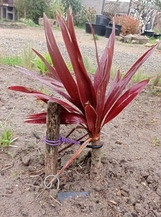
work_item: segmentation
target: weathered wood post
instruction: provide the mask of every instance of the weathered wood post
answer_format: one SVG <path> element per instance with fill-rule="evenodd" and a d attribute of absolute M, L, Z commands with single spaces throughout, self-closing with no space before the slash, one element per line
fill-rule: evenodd
<path fill-rule="evenodd" d="M 61 106 L 54 102 L 50 102 L 49 100 L 48 104 L 47 113 L 47 124 L 46 139 L 50 141 L 57 141 L 59 138 L 60 120 L 60 114 Z M 51 146 L 47 144 L 46 143 L 45 160 L 45 174 L 46 178 L 48 175 L 56 174 L 57 172 L 57 167 L 58 151 L 58 147 L 56 146 Z"/>

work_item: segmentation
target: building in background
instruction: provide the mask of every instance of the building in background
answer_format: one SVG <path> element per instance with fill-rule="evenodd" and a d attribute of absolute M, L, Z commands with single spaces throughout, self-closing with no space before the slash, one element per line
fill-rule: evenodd
<path fill-rule="evenodd" d="M 15 0 L 0 0 L 0 19 L 2 20 L 11 21 L 15 21 L 16 17 L 16 13 Z"/>

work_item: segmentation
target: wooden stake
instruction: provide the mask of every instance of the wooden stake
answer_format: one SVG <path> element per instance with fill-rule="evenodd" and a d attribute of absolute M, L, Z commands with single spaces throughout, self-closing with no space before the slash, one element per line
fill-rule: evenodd
<path fill-rule="evenodd" d="M 101 155 L 101 148 L 97 149 L 92 149 L 91 156 L 91 162 L 90 175 L 90 179 L 95 182 L 100 182 L 102 178 L 102 170 Z M 96 140 L 98 141 L 93 141 L 92 144 L 94 146 L 99 146 L 100 144 L 100 140 Z"/>
<path fill-rule="evenodd" d="M 55 141 L 59 139 L 60 120 L 60 114 L 61 106 L 56 103 L 52 102 L 48 102 L 47 115 L 47 124 L 46 139 L 51 141 Z M 51 175 L 54 174 L 54 176 L 57 172 L 57 167 L 58 151 L 58 147 L 56 146 L 50 146 L 46 144 L 45 163 L 45 176 Z"/>

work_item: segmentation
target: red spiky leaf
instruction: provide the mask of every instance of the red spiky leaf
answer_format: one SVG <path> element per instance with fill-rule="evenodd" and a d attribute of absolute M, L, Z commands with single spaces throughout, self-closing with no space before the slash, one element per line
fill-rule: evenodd
<path fill-rule="evenodd" d="M 59 104 L 62 106 L 61 117 L 61 123 L 70 124 L 76 123 L 83 125 L 93 140 L 99 138 L 102 127 L 107 123 L 118 115 L 140 92 L 147 84 L 149 80 L 146 80 L 134 85 L 127 90 L 125 90 L 127 85 L 140 66 L 145 62 L 155 49 L 156 45 L 150 49 L 138 59 L 134 65 L 129 69 L 125 75 L 121 79 L 121 72 L 118 70 L 114 79 L 111 83 L 111 85 L 108 89 L 108 85 L 110 80 L 110 74 L 114 50 L 115 32 L 115 28 L 113 24 L 113 30 L 103 54 L 99 61 L 96 42 L 94 39 L 94 43 L 96 48 L 96 58 L 98 63 L 98 67 L 94 76 L 94 81 L 89 76 L 84 66 L 83 60 L 76 38 L 71 12 L 69 10 L 67 22 L 59 15 L 57 15 L 57 20 L 59 24 L 67 51 L 72 65 L 75 76 L 72 75 L 68 69 L 58 47 L 51 28 L 45 15 L 44 16 L 44 24 L 47 47 L 52 61 L 52 65 L 51 67 L 41 54 L 34 50 L 34 51 L 41 59 L 45 64 L 49 70 L 47 77 L 40 77 L 29 71 L 21 68 L 25 73 L 35 78 L 39 81 L 51 88 L 51 90 L 59 94 L 63 99 L 56 97 L 46 95 L 31 88 L 27 88 L 19 86 L 10 87 L 9 89 L 22 92 L 28 95 L 31 95 L 46 103 L 50 100 Z M 40 113 L 38 114 L 30 115 L 26 121 L 32 123 L 46 123 L 46 113 Z M 92 32 L 94 36 L 94 32 L 92 28 Z"/>

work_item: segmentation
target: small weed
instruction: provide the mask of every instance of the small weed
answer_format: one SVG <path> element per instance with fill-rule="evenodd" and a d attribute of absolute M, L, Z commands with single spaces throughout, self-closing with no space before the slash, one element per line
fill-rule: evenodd
<path fill-rule="evenodd" d="M 16 140 L 17 140 L 17 138 L 13 138 L 12 130 L 10 124 L 8 124 L 8 120 L 10 117 L 12 113 L 12 111 L 11 111 L 7 118 L 2 122 L 1 120 L 0 125 L 0 133 L 1 131 L 0 140 L 0 147 L 2 148 L 6 147 L 11 146 L 12 143 Z"/>
<path fill-rule="evenodd" d="M 32 62 L 41 73 L 43 75 L 45 75 L 48 70 L 48 69 L 42 60 L 38 57 L 36 57 Z M 90 60 L 87 56 L 83 56 L 83 60 L 85 67 L 88 72 L 93 73 L 95 72 L 95 69 L 92 64 Z M 49 54 L 50 53 L 48 53 L 44 55 L 45 58 L 49 64 L 53 66 L 51 58 Z M 66 64 L 70 72 L 73 72 L 73 68 L 71 62 L 67 61 Z"/>
<path fill-rule="evenodd" d="M 95 72 L 95 68 L 94 68 L 92 63 L 89 57 L 84 55 L 83 56 L 83 62 L 87 71 L 88 72 L 94 74 Z"/>
<path fill-rule="evenodd" d="M 21 56 L 23 68 L 24 67 L 28 69 L 32 69 L 34 66 L 33 60 L 34 60 L 36 55 L 35 54 L 32 50 L 31 46 L 27 46 L 29 47 L 23 49 Z"/>
<path fill-rule="evenodd" d="M 8 151 L 5 153 L 13 159 L 14 157 L 14 155 L 10 152 Z"/>
<path fill-rule="evenodd" d="M 153 143 L 151 143 L 155 146 L 160 146 L 161 144 L 158 138 L 159 137 L 155 137 L 153 140 Z"/>
<path fill-rule="evenodd" d="M 48 88 L 44 88 L 44 86 L 41 86 L 40 88 L 40 92 L 45 93 L 43 94 L 49 95 L 50 93 L 49 89 Z"/>
<path fill-rule="evenodd" d="M 7 147 L 12 143 L 11 134 L 11 130 L 10 129 L 5 127 L 6 126 L 1 125 L 1 127 L 3 131 L 1 135 L 0 140 L 1 147 Z"/>
<path fill-rule="evenodd" d="M 153 95 L 157 95 L 156 89 L 152 86 L 151 91 L 151 92 Z"/>
<path fill-rule="evenodd" d="M 21 170 L 17 170 L 19 171 L 13 172 L 11 174 L 12 177 L 16 177 L 22 175 L 23 171 Z"/>
<path fill-rule="evenodd" d="M 54 29 L 60 31 L 60 27 L 56 25 L 55 24 Z"/>
<path fill-rule="evenodd" d="M 161 73 L 160 73 L 151 81 L 153 82 L 153 86 L 159 86 L 161 83 Z"/>
<path fill-rule="evenodd" d="M 27 147 L 27 148 L 24 152 L 26 155 L 29 154 L 29 153 L 34 151 L 35 149 L 35 145 L 33 144 L 29 144 Z"/>
<path fill-rule="evenodd" d="M 36 57 L 36 58 L 32 60 L 32 62 L 40 72 L 42 75 L 45 75 L 48 70 L 48 69 L 43 61 L 38 57 Z M 44 57 L 50 65 L 52 65 L 52 61 L 50 56 L 48 52 L 47 54 L 44 55 Z"/>
<path fill-rule="evenodd" d="M 70 72 L 73 72 L 73 68 L 71 63 L 70 62 L 66 62 L 67 67 Z"/>
<path fill-rule="evenodd" d="M 99 36 L 96 34 L 95 33 L 94 38 L 95 40 L 99 40 Z"/>
<path fill-rule="evenodd" d="M 116 74 L 117 70 L 118 71 L 116 67 L 114 66 L 113 65 L 110 72 L 110 76 L 112 80 L 115 78 Z"/>
<path fill-rule="evenodd" d="M 153 37 L 148 37 L 149 39 L 149 43 L 153 45 L 156 43 L 156 39 Z"/>
<path fill-rule="evenodd" d="M 161 96 L 161 87 L 153 86 L 152 85 L 151 92 L 152 94 L 156 96 Z"/>
<path fill-rule="evenodd" d="M 148 37 L 149 39 L 149 43 L 153 45 L 154 45 L 158 42 L 155 40 L 161 40 L 161 37 L 158 37 L 157 39 L 154 37 Z"/>
<path fill-rule="evenodd" d="M 151 93 L 157 96 L 161 96 L 161 73 L 160 73 L 154 78 L 152 78 L 150 83 L 151 85 Z"/>
<path fill-rule="evenodd" d="M 45 156 L 44 155 L 40 150 L 41 149 L 38 149 L 37 160 L 41 165 L 43 165 L 45 160 Z"/>
<path fill-rule="evenodd" d="M 143 71 L 139 71 L 132 77 L 132 81 L 135 83 L 136 83 L 149 78 L 149 76 L 147 74 L 143 73 L 141 72 Z"/>

